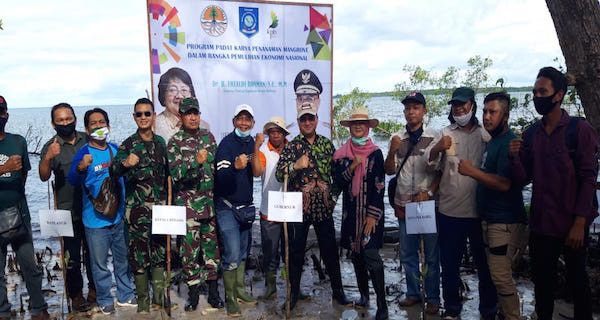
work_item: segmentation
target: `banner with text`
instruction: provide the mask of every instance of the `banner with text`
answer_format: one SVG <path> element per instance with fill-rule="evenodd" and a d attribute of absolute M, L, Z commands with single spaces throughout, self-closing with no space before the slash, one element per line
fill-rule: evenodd
<path fill-rule="evenodd" d="M 148 0 L 148 13 L 153 97 L 158 113 L 166 109 L 177 113 L 179 102 L 186 97 L 195 96 L 199 102 L 202 122 L 201 126 L 208 126 L 218 142 L 233 130 L 232 120 L 235 107 L 240 104 L 248 104 L 253 107 L 256 121 L 253 133 L 261 132 L 263 126 L 271 116 L 283 116 L 293 136 L 299 132 L 296 122 L 297 109 L 306 98 L 297 99 L 294 87 L 296 76 L 304 84 L 315 83 L 303 70 L 311 70 L 323 86 L 318 99 L 310 98 L 318 109 L 319 123 L 317 133 L 331 137 L 332 58 L 333 30 L 332 17 L 333 5 L 222 1 L 158 0 Z"/>

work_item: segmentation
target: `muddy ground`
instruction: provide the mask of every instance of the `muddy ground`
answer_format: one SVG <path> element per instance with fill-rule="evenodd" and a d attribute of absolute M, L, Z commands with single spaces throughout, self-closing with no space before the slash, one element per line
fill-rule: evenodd
<path fill-rule="evenodd" d="M 67 314 L 66 302 L 62 299 L 63 287 L 62 272 L 57 264 L 59 260 L 58 255 L 60 246 L 58 240 L 39 239 L 38 233 L 35 246 L 45 270 L 43 285 L 45 291 L 50 313 L 53 319 L 167 319 L 166 314 L 158 311 L 153 311 L 148 315 L 137 315 L 135 308 L 117 308 L 115 315 L 107 316 L 94 312 Z M 329 280 L 321 280 L 310 259 L 311 254 L 319 255 L 316 244 L 306 254 L 306 262 L 302 280 L 302 291 L 308 293 L 313 297 L 307 301 L 300 301 L 291 316 L 296 319 L 370 319 L 375 316 L 376 306 L 374 293 L 371 288 L 371 305 L 368 310 L 343 307 L 331 302 L 331 292 Z M 400 270 L 396 244 L 386 244 L 381 252 L 384 260 L 390 319 L 423 319 L 420 307 L 400 308 L 396 302 L 402 297 L 405 290 L 404 274 Z M 227 319 L 224 309 L 218 310 L 210 309 L 205 296 L 201 296 L 198 310 L 187 314 L 183 309 L 187 295 L 187 286 L 174 284 L 171 288 L 171 300 L 179 305 L 172 310 L 172 319 Z M 260 301 L 257 306 L 242 306 L 242 319 L 281 319 L 285 317 L 282 307 L 285 300 L 285 281 L 280 274 L 278 278 L 278 298 L 268 301 Z M 6 267 L 8 295 L 13 311 L 13 319 L 30 319 L 27 307 L 28 296 L 20 276 L 9 263 Z M 462 319 L 479 319 L 478 307 L 477 278 L 468 268 L 464 268 L 463 277 L 467 289 L 464 293 L 465 299 Z M 525 319 L 531 319 L 534 312 L 532 283 L 524 277 L 517 278 L 519 292 L 522 298 L 522 313 Z M 347 296 L 352 299 L 357 299 L 359 295 L 352 265 L 349 259 L 342 258 L 341 263 L 343 281 Z M 256 297 L 264 292 L 264 279 L 261 272 L 254 270 L 248 270 L 247 283 L 248 291 Z M 572 305 L 558 299 L 554 319 L 572 319 Z M 255 224 L 255 238 L 252 253 L 260 253 L 258 224 Z M 312 229 L 309 238 L 309 245 L 315 241 Z M 224 298 L 222 283 L 220 283 L 221 298 Z M 600 319 L 600 315 L 595 315 L 595 319 Z M 428 316 L 427 319 L 440 319 Z"/>

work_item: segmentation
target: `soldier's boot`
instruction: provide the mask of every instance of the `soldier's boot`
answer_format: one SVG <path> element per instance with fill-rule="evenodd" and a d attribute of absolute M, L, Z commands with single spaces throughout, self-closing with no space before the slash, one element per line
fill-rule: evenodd
<path fill-rule="evenodd" d="M 246 291 L 244 277 L 245 279 L 245 261 L 242 261 L 236 270 L 236 293 L 238 302 L 245 304 L 257 305 L 257 301 L 249 294 Z"/>
<path fill-rule="evenodd" d="M 168 285 L 166 282 L 164 268 L 153 268 L 152 271 L 153 297 L 152 295 L 152 310 L 159 310 L 165 308 L 172 307 L 176 307 L 176 304 L 169 306 L 169 299 L 166 299 L 165 289 Z"/>
<path fill-rule="evenodd" d="M 207 302 L 214 308 L 220 309 L 224 308 L 224 303 L 222 299 L 220 298 L 218 290 L 218 284 L 217 280 L 207 280 L 208 288 L 208 295 Z"/>
<path fill-rule="evenodd" d="M 240 317 L 241 315 L 240 308 L 237 301 L 236 290 L 236 270 L 228 270 L 223 272 L 223 279 L 225 290 L 225 294 L 226 308 L 228 316 L 233 317 Z"/>
<path fill-rule="evenodd" d="M 266 287 L 265 294 L 260 298 L 265 300 L 270 299 L 276 296 L 277 291 L 276 282 L 276 273 L 274 272 L 268 272 L 266 273 L 265 282 Z"/>
<path fill-rule="evenodd" d="M 357 280 L 357 284 L 359 291 L 360 295 L 360 299 L 354 302 L 355 307 L 368 308 L 369 304 L 369 276 L 367 270 L 362 266 L 358 263 L 354 263 L 355 273 Z"/>
<path fill-rule="evenodd" d="M 137 311 L 139 313 L 145 314 L 149 313 L 150 309 L 150 302 L 148 282 L 148 277 L 146 273 L 140 274 L 135 275 L 135 284 L 137 295 L 138 300 Z"/>
<path fill-rule="evenodd" d="M 187 302 L 185 306 L 185 311 L 190 312 L 195 311 L 197 308 L 199 300 L 199 287 L 196 283 L 196 285 L 192 285 L 188 287 L 188 298 Z"/>

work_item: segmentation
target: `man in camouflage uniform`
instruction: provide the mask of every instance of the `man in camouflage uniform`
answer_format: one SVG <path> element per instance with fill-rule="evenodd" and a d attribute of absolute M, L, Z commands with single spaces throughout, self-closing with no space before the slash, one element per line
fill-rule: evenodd
<path fill-rule="evenodd" d="M 129 242 L 129 261 L 135 277 L 135 283 L 138 296 L 138 312 L 145 313 L 149 312 L 150 302 L 148 284 L 148 273 L 151 269 L 153 288 L 153 302 L 162 306 L 165 302 L 164 298 L 165 278 L 164 273 L 166 236 L 151 234 L 152 212 L 152 205 L 165 204 L 167 195 L 166 186 L 168 171 L 166 152 L 166 145 L 163 138 L 153 133 L 152 128 L 155 116 L 153 103 L 149 99 L 141 98 L 135 103 L 133 116 L 138 128 L 137 132 L 130 136 L 121 144 L 112 164 L 113 172 L 126 178 L 126 218 L 128 222 Z"/>
<path fill-rule="evenodd" d="M 182 128 L 168 141 L 168 156 L 170 172 L 173 182 L 174 204 L 186 207 L 187 233 L 180 248 L 184 274 L 187 279 L 188 289 L 188 301 L 185 307 L 186 311 L 194 311 L 197 307 L 199 296 L 199 285 L 202 281 L 206 281 L 209 287 L 208 302 L 213 308 L 223 308 L 223 302 L 219 296 L 217 285 L 217 268 L 220 261 L 220 254 L 217 241 L 216 224 L 213 196 L 214 166 L 216 147 L 214 136 L 207 130 L 199 127 L 200 123 L 200 117 L 199 106 L 196 98 L 185 98 L 180 105 L 179 110 L 182 121 Z M 199 264 L 201 256 L 204 265 Z"/>

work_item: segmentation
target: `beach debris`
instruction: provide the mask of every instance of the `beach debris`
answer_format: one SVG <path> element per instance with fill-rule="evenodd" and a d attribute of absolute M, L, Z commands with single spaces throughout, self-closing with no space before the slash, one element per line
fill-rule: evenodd
<path fill-rule="evenodd" d="M 62 271 L 62 269 L 59 264 L 58 261 L 56 261 L 54 267 L 51 269 L 54 271 Z"/>

